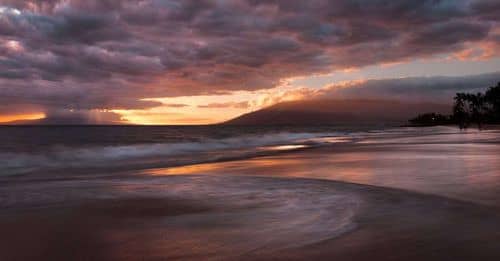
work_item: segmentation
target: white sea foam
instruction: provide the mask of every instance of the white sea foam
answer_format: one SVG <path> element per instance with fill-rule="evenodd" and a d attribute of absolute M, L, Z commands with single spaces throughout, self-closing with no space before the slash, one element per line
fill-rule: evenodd
<path fill-rule="evenodd" d="M 322 146 L 345 142 L 354 142 L 362 144 L 377 143 L 434 143 L 493 142 L 498 143 L 498 131 L 474 131 L 462 132 L 456 128 L 446 127 L 435 127 L 431 128 L 401 128 L 387 129 L 382 131 L 334 132 L 285 132 L 257 134 L 247 134 L 218 139 L 212 138 L 203 138 L 198 141 L 166 142 L 128 145 L 101 146 L 83 147 L 50 146 L 45 149 L 39 149 L 34 152 L 16 152 L 0 151 L 0 175 L 8 175 L 50 170 L 84 168 L 119 168 L 124 169 L 134 167 L 142 168 L 155 167 L 164 167 L 215 161 L 246 158 L 293 150 Z M 467 133 L 472 135 L 455 135 Z"/>
<path fill-rule="evenodd" d="M 0 173 L 4 175 L 23 173 L 50 168 L 64 168 L 105 167 L 124 166 L 146 160 L 150 163 L 178 164 L 203 162 L 213 160 L 219 160 L 227 158 L 241 158 L 254 156 L 259 154 L 290 150 L 319 145 L 346 141 L 339 138 L 339 133 L 278 133 L 263 135 L 251 135 L 220 139 L 208 139 L 198 142 L 161 143 L 133 145 L 80 148 L 56 147 L 49 148 L 42 153 L 0 153 L 0 160 L 2 168 Z"/>

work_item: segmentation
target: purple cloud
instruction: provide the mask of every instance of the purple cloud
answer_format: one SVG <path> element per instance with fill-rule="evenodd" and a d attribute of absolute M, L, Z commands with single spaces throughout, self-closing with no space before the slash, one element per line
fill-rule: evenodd
<path fill-rule="evenodd" d="M 134 1 L 103 0 L 35 1 L 5 0 L 0 7 L 0 102 L 7 105 L 0 109 L 24 106 L 41 108 L 48 113 L 59 110 L 126 109 L 138 109 L 159 106 L 158 102 L 142 101 L 146 98 L 221 93 L 237 90 L 252 90 L 275 87 L 283 78 L 329 72 L 338 69 L 401 61 L 464 50 L 467 44 L 489 41 L 498 44 L 498 35 L 493 29 L 498 26 L 500 14 L 497 1 L 401 0 L 342 0 L 338 1 L 316 0 L 309 1 L 289 0 L 242 0 L 226 1 L 204 0 L 156 0 Z"/>

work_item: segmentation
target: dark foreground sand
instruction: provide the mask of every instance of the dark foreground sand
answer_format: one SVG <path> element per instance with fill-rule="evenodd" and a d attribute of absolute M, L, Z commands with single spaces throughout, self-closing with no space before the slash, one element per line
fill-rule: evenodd
<path fill-rule="evenodd" d="M 0 185 L 0 260 L 172 260 L 176 259 L 249 260 L 432 260 L 500 260 L 500 232 L 498 228 L 500 213 L 497 208 L 392 189 L 330 181 L 294 178 L 230 177 L 198 176 L 168 176 L 164 177 L 135 177 L 80 180 L 74 179 L 39 182 L 25 180 Z"/>

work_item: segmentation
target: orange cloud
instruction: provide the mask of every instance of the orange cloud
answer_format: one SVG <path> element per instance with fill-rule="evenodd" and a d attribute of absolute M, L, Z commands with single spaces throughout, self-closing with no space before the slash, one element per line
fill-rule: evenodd
<path fill-rule="evenodd" d="M 456 52 L 451 55 L 452 58 L 462 61 L 484 61 L 500 56 L 500 44 L 495 41 L 485 41 L 473 44 L 469 44 L 466 49 Z"/>
<path fill-rule="evenodd" d="M 26 114 L 20 114 L 4 115 L 0 115 L 0 123 L 6 123 L 18 121 L 29 120 L 36 120 L 45 118 L 47 116 L 43 113 L 30 113 Z"/>

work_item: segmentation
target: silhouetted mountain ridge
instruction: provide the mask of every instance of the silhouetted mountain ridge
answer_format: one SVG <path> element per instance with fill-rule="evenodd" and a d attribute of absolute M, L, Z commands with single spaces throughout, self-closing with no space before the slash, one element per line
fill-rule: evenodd
<path fill-rule="evenodd" d="M 355 124 L 360 125 L 389 124 L 399 125 L 406 124 L 408 119 L 419 113 L 431 112 L 450 113 L 450 105 L 424 102 L 409 102 L 390 100 L 371 100 L 365 99 L 361 100 L 351 99 L 342 100 L 328 99 L 311 99 L 309 100 L 303 100 L 284 102 L 256 111 L 245 114 L 223 123 L 229 125 L 351 125 Z"/>

